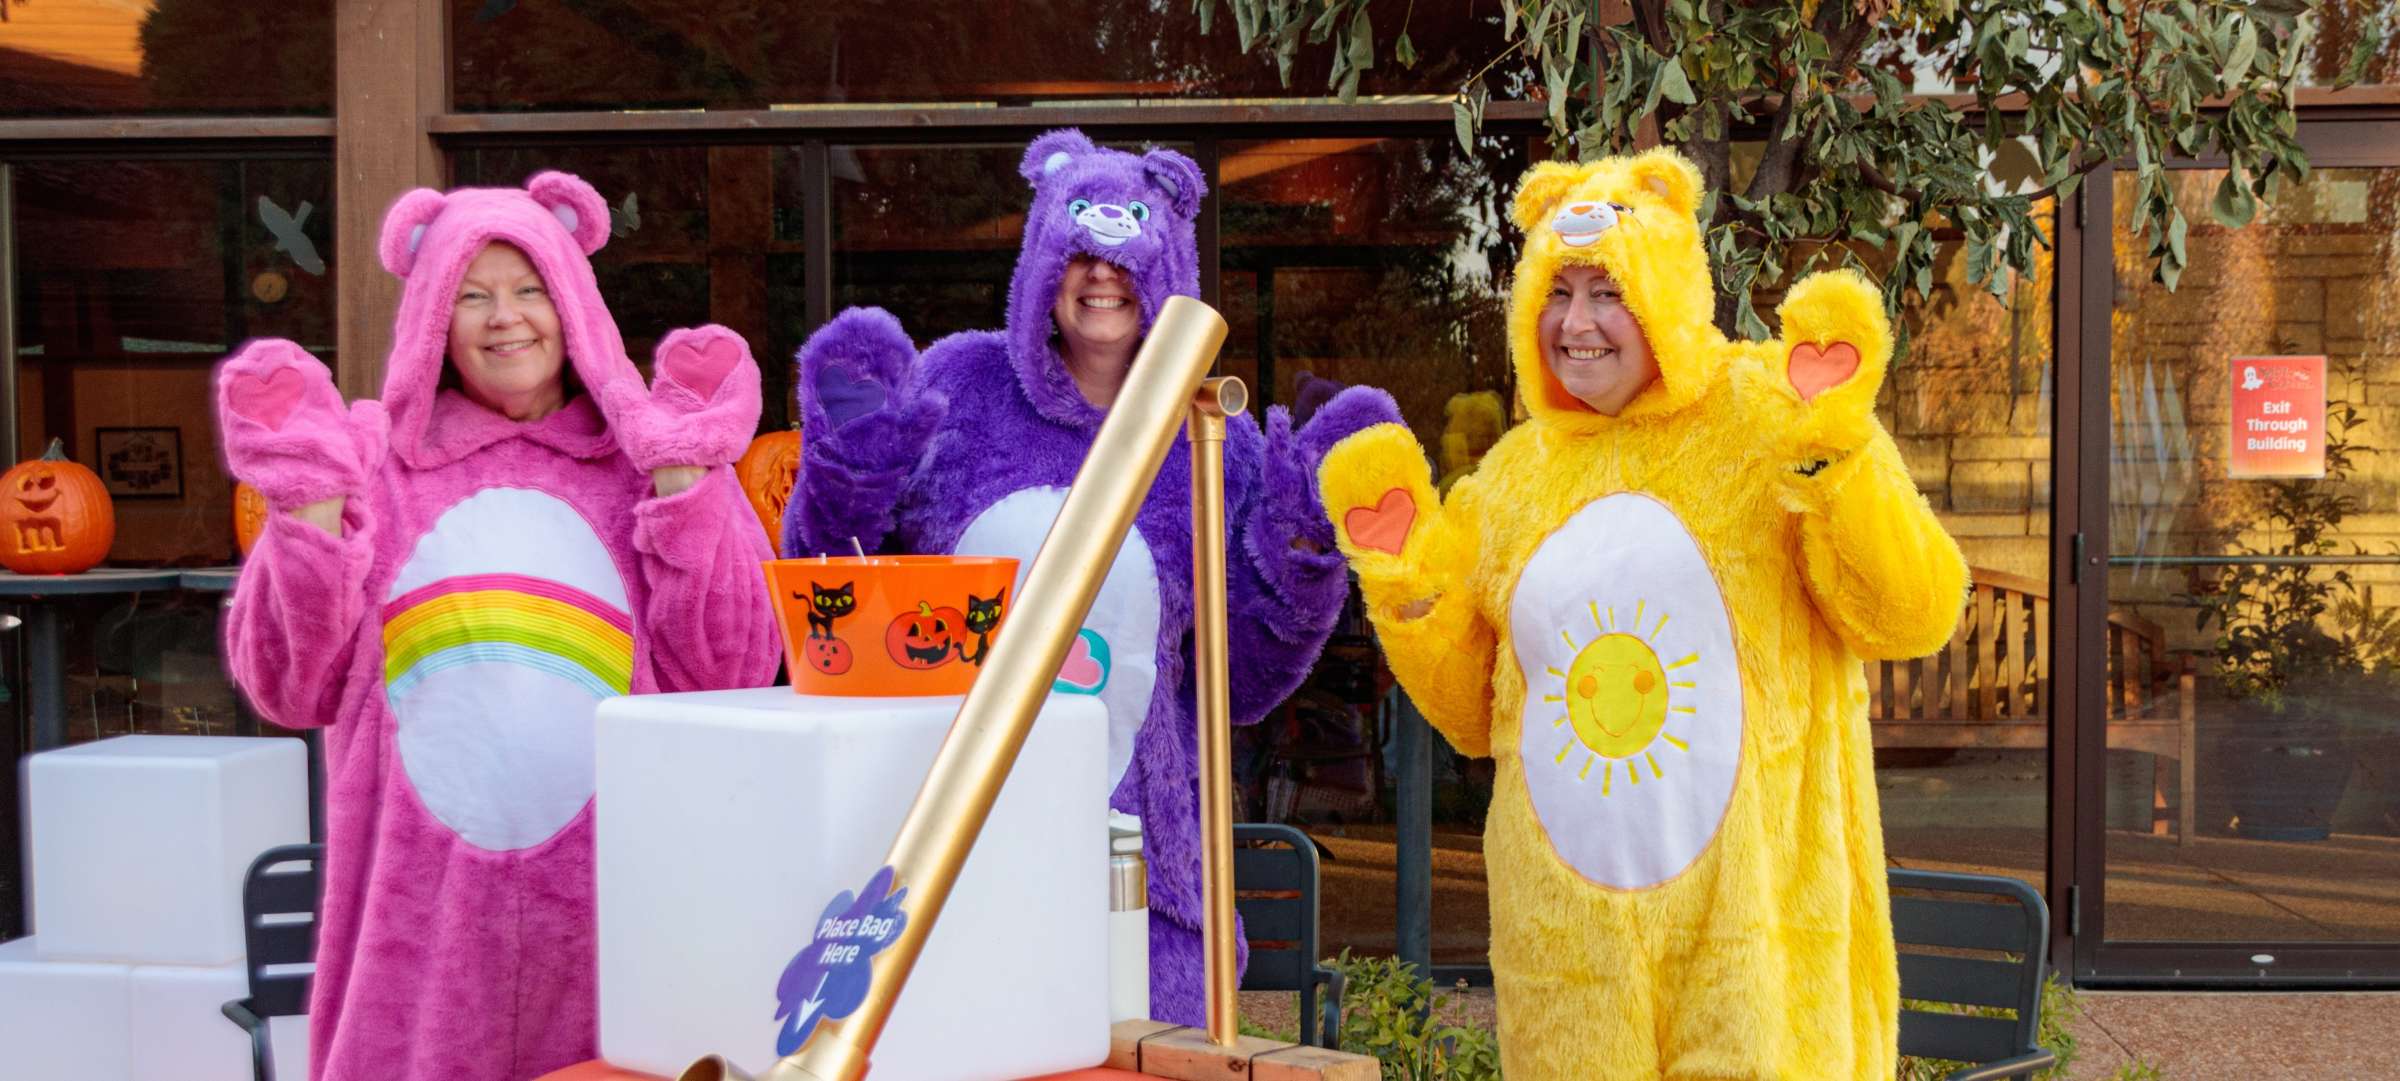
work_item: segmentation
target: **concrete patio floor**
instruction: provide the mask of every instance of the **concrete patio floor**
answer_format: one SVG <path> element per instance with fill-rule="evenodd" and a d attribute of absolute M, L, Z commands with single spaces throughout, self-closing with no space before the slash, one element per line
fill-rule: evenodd
<path fill-rule="evenodd" d="M 2400 993 L 2310 994 L 2082 992 L 2077 1000 L 2081 1015 L 2071 1023 L 2079 1048 L 2066 1076 L 2071 1081 L 2111 1081 L 2139 1062 L 2155 1068 L 2153 1076 L 2177 1081 L 2385 1081 L 2400 1076 Z M 1243 1019 L 1272 1031 L 1295 1031 L 1296 995 L 1247 991 L 1240 996 Z M 1497 1005 L 1489 987 L 1454 993 L 1455 1018 L 1492 1025 Z"/>

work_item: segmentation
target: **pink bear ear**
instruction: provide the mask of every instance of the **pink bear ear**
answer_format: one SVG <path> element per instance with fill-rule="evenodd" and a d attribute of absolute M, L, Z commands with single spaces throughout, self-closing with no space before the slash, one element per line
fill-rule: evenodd
<path fill-rule="evenodd" d="M 378 253 L 382 266 L 395 276 L 405 278 L 411 272 L 426 227 L 442 212 L 447 198 L 440 192 L 427 188 L 418 188 L 405 193 L 387 212 L 380 231 Z"/>
<path fill-rule="evenodd" d="M 1031 185 L 1038 187 L 1048 175 L 1055 172 L 1075 157 L 1094 153 L 1097 147 L 1077 129 L 1059 129 L 1040 136 L 1029 146 L 1020 166 L 1020 175 Z"/>
<path fill-rule="evenodd" d="M 592 255 L 604 246 L 610 236 L 610 219 L 606 202 L 587 182 L 571 174 L 546 170 L 532 177 L 527 184 L 529 194 L 552 213 L 573 238 L 586 256 Z"/>

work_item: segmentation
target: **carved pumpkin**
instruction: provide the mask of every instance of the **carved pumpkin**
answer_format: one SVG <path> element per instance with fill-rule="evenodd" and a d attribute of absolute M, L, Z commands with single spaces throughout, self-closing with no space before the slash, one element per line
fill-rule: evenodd
<path fill-rule="evenodd" d="M 837 676 L 847 673 L 852 666 L 853 656 L 847 644 L 839 638 L 812 636 L 807 639 L 802 651 L 808 665 L 828 675 Z"/>
<path fill-rule="evenodd" d="M 963 616 L 958 609 L 950 607 L 935 608 L 922 600 L 916 612 L 905 614 L 893 621 L 887 629 L 887 651 L 894 662 L 907 669 L 926 670 L 939 667 L 953 659 L 953 646 L 964 625 Z"/>
<path fill-rule="evenodd" d="M 766 532 L 771 545 L 779 540 L 785 506 L 794 487 L 801 451 L 801 434 L 796 429 L 766 433 L 754 439 L 735 465 L 737 481 Z"/>
<path fill-rule="evenodd" d="M 268 507 L 262 495 L 245 483 L 236 482 L 233 500 L 234 530 L 240 555 L 247 556 L 263 531 L 267 521 Z"/>
<path fill-rule="evenodd" d="M 115 525 L 113 506 L 101 481 L 91 470 L 66 458 L 61 441 L 52 439 L 42 459 L 21 463 L 0 476 L 0 564 L 19 574 L 74 574 L 88 569 L 104 560 L 113 542 Z"/>

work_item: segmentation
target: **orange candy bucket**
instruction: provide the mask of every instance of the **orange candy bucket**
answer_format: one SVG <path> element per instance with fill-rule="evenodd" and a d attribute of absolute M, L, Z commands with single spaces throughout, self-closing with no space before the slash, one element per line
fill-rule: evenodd
<path fill-rule="evenodd" d="M 985 662 L 1008 610 L 1018 601 L 1011 594 L 1019 561 L 1007 558 L 966 556 L 868 556 L 771 560 L 762 565 L 782 633 L 792 686 L 797 693 L 836 696 L 933 696 L 965 694 Z"/>

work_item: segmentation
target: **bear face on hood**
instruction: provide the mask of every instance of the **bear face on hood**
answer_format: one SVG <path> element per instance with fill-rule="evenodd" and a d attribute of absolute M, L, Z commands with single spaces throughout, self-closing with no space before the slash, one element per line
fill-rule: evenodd
<path fill-rule="evenodd" d="M 615 451 L 603 389 L 621 380 L 642 378 L 627 356 L 620 333 L 600 296 L 589 259 L 610 237 L 607 204 L 588 183 L 567 173 L 542 172 L 521 188 L 414 189 L 397 200 L 384 219 L 377 248 L 383 267 L 404 281 L 381 399 L 391 418 L 391 451 L 414 468 L 433 468 L 489 443 L 490 432 L 427 432 L 448 352 L 449 332 L 459 286 L 469 265 L 489 242 L 506 242 L 521 250 L 540 275 L 559 317 L 566 361 L 589 394 L 594 410 L 578 430 L 544 431 L 548 440 L 583 458 Z M 580 414 L 556 425 L 562 429 L 575 424 Z"/>
<path fill-rule="evenodd" d="M 1201 170 L 1190 158 L 1170 150 L 1153 149 L 1139 155 L 1099 148 L 1080 132 L 1070 129 L 1048 133 L 1030 144 L 1019 170 L 1035 191 L 1024 225 L 1022 251 L 1011 282 L 1006 331 L 1010 361 L 1022 389 L 1038 413 L 1051 420 L 1076 425 L 1096 424 L 1101 412 L 1082 397 L 1052 342 L 1055 329 L 1051 313 L 1070 260 L 1080 255 L 1107 261 L 1124 271 L 1132 282 L 1145 336 L 1168 296 L 1199 295 L 1195 219 L 1206 189 Z"/>
<path fill-rule="evenodd" d="M 1619 421 L 1638 421 L 1678 412 L 1700 398 L 1722 374 L 1727 353 L 1725 336 L 1713 325 L 1715 291 L 1697 216 L 1702 184 L 1697 167 L 1670 149 L 1577 164 L 1544 162 L 1528 173 L 1514 201 L 1511 216 L 1527 237 L 1513 283 L 1509 311 L 1510 351 L 1529 412 L 1538 419 L 1575 430 L 1598 430 Z M 1643 392 L 1615 418 L 1603 416 L 1569 394 L 1550 371 L 1539 347 L 1539 318 L 1559 269 L 1570 264 L 1603 268 L 1620 287 L 1624 302 L 1644 331 L 1661 372 L 1657 383 Z"/>

